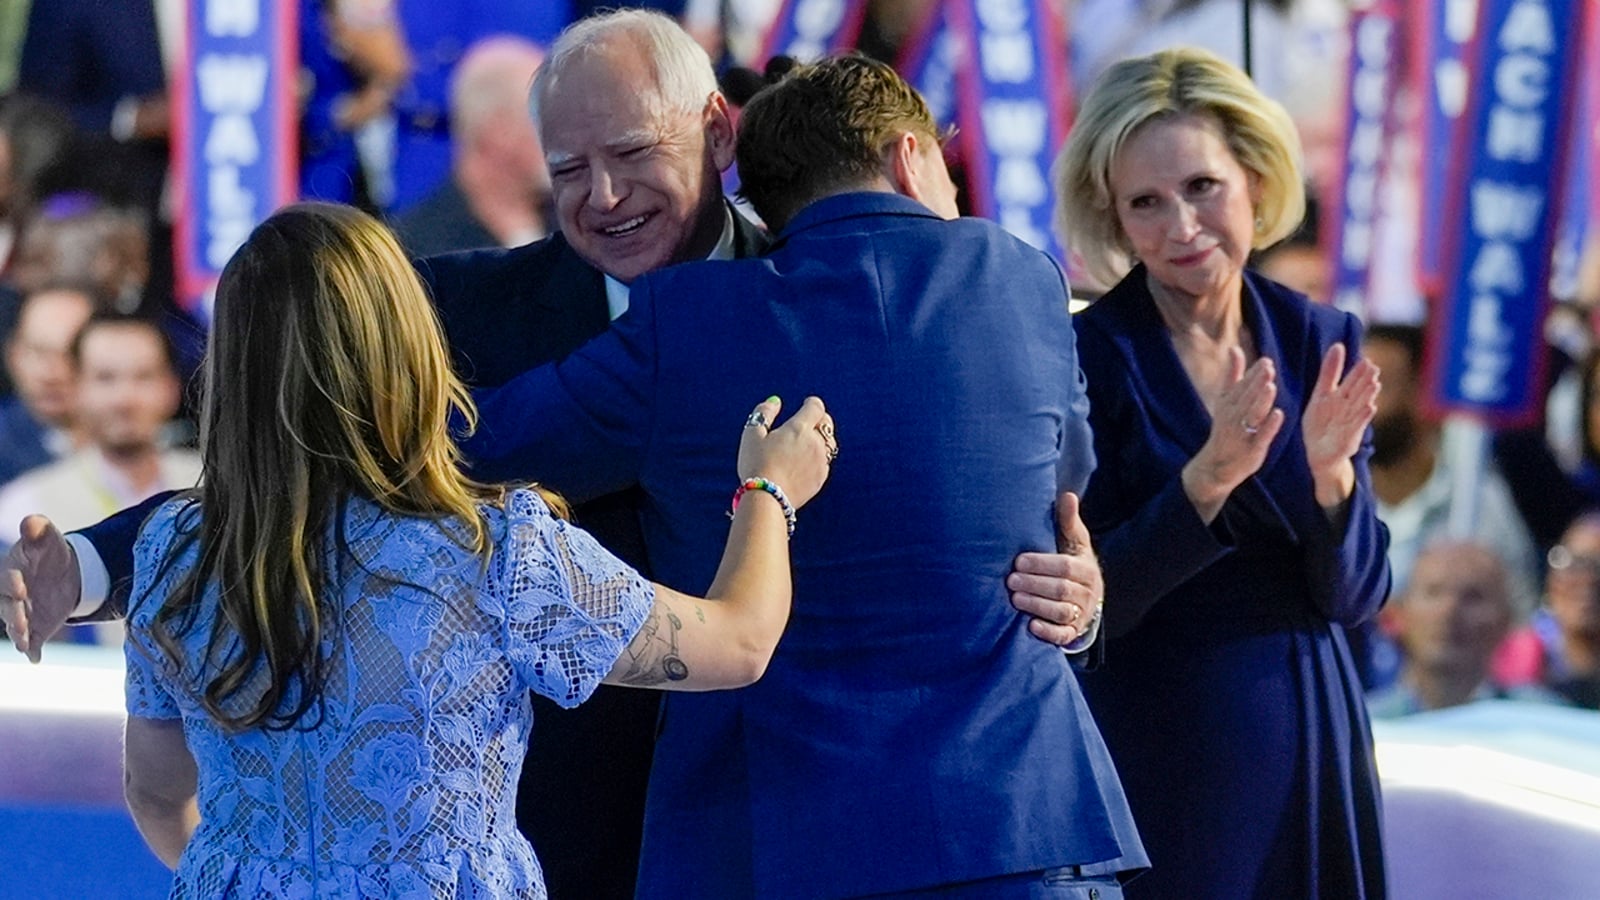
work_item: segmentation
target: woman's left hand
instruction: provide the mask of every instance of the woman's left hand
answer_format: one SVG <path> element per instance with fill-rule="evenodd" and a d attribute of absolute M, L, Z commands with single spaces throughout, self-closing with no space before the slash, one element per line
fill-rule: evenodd
<path fill-rule="evenodd" d="M 1325 508 L 1336 507 L 1348 498 L 1354 486 L 1353 457 L 1360 448 L 1365 431 L 1375 415 L 1377 398 L 1380 388 L 1377 365 L 1362 358 L 1342 378 L 1347 348 L 1341 343 L 1335 343 L 1324 355 L 1316 384 L 1302 417 L 1302 429 L 1308 465 L 1313 477 L 1318 502 Z"/>

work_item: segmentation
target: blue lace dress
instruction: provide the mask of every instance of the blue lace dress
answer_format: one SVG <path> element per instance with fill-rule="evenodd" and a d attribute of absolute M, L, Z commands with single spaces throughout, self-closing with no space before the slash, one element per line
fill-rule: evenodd
<path fill-rule="evenodd" d="M 152 640 L 150 626 L 162 601 L 198 558 L 197 542 L 182 542 L 175 564 L 162 567 L 177 538 L 198 529 L 199 505 L 178 499 L 161 507 L 144 526 L 136 546 L 136 576 L 128 620 L 126 700 L 130 716 L 182 720 L 188 746 L 197 762 L 200 824 L 180 860 L 171 896 L 196 898 L 545 897 L 542 875 L 531 848 L 515 827 L 514 796 L 531 726 L 530 689 L 571 707 L 589 696 L 644 622 L 654 599 L 651 585 L 577 529 L 553 518 L 535 492 L 515 491 L 502 510 L 486 509 L 495 551 L 487 565 L 448 537 L 449 523 L 398 517 L 365 500 L 350 500 L 344 516 L 348 553 L 328 564 L 342 627 L 324 649 L 332 659 L 323 699 L 295 729 L 225 734 L 194 699 L 205 680 L 194 672 L 217 612 L 215 594 L 208 596 L 184 642 L 183 665 L 175 666 Z"/>

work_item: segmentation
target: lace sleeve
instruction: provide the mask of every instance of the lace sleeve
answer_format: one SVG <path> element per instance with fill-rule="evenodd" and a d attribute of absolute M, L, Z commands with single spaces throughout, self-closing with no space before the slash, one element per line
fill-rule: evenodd
<path fill-rule="evenodd" d="M 128 715 L 153 719 L 176 719 L 182 716 L 171 690 L 164 684 L 159 668 L 160 650 L 150 636 L 149 626 L 167 593 L 152 582 L 159 575 L 163 575 L 162 586 L 168 586 L 182 566 L 163 566 L 172 548 L 180 514 L 187 504 L 183 501 L 173 501 L 164 505 L 155 512 L 141 529 L 134 548 L 135 572 L 133 589 L 129 599 L 127 638 L 124 643 L 125 671 L 125 701 Z"/>
<path fill-rule="evenodd" d="M 516 491 L 509 498 L 506 509 L 506 528 L 495 566 L 498 577 L 485 597 L 505 623 L 510 658 L 521 679 L 537 692 L 565 707 L 576 706 L 592 693 L 643 624 L 655 600 L 652 584 L 599 545 L 588 533 L 552 517 L 543 502 L 533 491 Z"/>

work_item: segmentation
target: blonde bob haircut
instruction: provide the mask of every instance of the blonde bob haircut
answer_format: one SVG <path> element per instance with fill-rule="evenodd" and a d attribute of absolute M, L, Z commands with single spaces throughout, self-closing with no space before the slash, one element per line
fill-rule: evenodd
<path fill-rule="evenodd" d="M 1094 84 L 1081 107 L 1069 137 L 1055 163 L 1053 173 L 1057 194 L 1056 227 L 1066 246 L 1080 254 L 1091 275 L 1108 286 L 1120 280 L 1133 264 L 1129 241 L 1122 230 L 1110 184 L 1111 169 L 1127 141 L 1147 123 L 1189 115 L 1210 116 L 1220 123 L 1229 149 L 1242 167 L 1259 181 L 1253 249 L 1268 247 L 1292 233 L 1304 217 L 1306 200 L 1301 171 L 1301 147 L 1296 128 L 1283 106 L 1266 97 L 1242 71 L 1207 50 L 1180 46 L 1113 64 Z"/>

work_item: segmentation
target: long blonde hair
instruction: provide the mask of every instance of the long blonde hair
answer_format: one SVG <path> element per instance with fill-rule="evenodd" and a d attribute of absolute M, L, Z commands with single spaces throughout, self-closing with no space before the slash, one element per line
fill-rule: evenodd
<path fill-rule="evenodd" d="M 178 636 L 192 628 L 202 595 L 212 586 L 220 592 L 220 614 L 213 620 L 205 657 L 189 661 L 205 683 L 198 700 L 221 725 L 234 729 L 293 726 L 321 695 L 329 663 L 320 645 L 337 625 L 336 612 L 324 598 L 329 542 L 344 550 L 340 511 L 351 496 L 364 496 L 396 514 L 455 520 L 447 532 L 487 561 L 491 541 L 478 503 L 498 497 L 500 490 L 475 483 L 458 471 L 459 451 L 449 431 L 453 412 L 470 429 L 476 413 L 466 388 L 454 373 L 433 307 L 405 254 L 384 225 L 352 207 L 305 202 L 282 209 L 256 228 L 221 273 L 205 377 L 200 439 L 204 461 L 198 534 L 199 563 L 157 613 L 155 638 L 172 660 L 180 659 Z"/>

